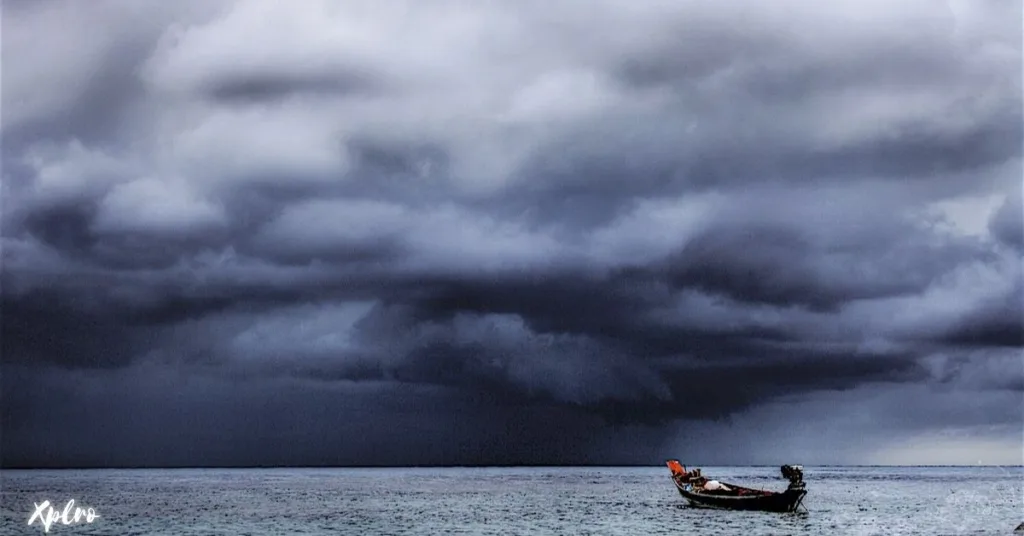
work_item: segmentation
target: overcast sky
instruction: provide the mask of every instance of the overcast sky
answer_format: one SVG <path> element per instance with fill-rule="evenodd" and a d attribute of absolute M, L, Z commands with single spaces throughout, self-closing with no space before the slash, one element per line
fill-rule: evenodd
<path fill-rule="evenodd" d="M 658 464 L 672 456 L 692 465 L 807 463 L 1024 464 L 1024 434 L 1021 2 L 999 0 L 749 1 L 154 1 L 7 0 L 2 12 L 2 461 L 6 466 L 481 464 Z"/>

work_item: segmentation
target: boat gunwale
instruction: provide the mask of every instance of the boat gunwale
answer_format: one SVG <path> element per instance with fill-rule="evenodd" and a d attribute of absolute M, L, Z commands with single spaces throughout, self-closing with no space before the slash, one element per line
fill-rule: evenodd
<path fill-rule="evenodd" d="M 759 490 L 742 486 L 738 486 L 724 482 L 720 483 L 726 486 L 732 488 L 733 491 L 746 491 L 752 493 L 746 494 L 722 494 L 701 492 L 694 489 L 689 490 L 682 486 L 677 480 L 673 479 L 678 489 L 685 494 L 701 497 L 707 497 L 722 498 L 746 500 L 781 495 L 785 494 L 785 491 Z"/>

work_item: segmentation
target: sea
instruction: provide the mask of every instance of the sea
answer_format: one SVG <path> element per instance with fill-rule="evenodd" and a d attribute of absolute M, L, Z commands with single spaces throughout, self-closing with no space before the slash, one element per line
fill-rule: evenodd
<path fill-rule="evenodd" d="M 46 534 L 42 512 L 29 524 L 38 507 L 48 501 L 59 518 L 70 499 L 75 501 L 65 519 L 52 520 L 48 535 L 239 535 L 338 534 L 351 535 L 646 535 L 669 534 L 708 535 L 1009 535 L 1024 519 L 1024 468 L 1015 467 L 805 467 L 806 511 L 790 514 L 721 511 L 689 507 L 675 489 L 665 466 L 649 467 L 376 468 L 0 470 L 1 535 Z M 785 489 L 778 467 L 702 467 L 703 475 L 756 488 Z M 82 514 L 75 524 L 74 510 L 94 513 L 91 523 Z"/>

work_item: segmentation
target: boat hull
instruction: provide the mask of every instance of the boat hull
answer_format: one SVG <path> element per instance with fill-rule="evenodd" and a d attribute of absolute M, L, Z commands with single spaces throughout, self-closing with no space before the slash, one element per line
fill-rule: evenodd
<path fill-rule="evenodd" d="M 734 510 L 749 510 L 775 512 L 795 512 L 800 506 L 807 493 L 803 480 L 802 466 L 797 465 L 784 465 L 781 469 L 783 476 L 789 480 L 790 484 L 785 491 L 780 492 L 754 489 L 723 482 L 711 481 L 702 476 L 699 468 L 689 471 L 677 460 L 671 458 L 666 463 L 672 475 L 672 480 L 680 494 L 693 506 Z"/>
<path fill-rule="evenodd" d="M 698 507 L 715 508 L 734 510 L 763 511 L 772 512 L 794 512 L 798 508 L 807 492 L 803 490 L 788 490 L 781 492 L 761 495 L 749 496 L 719 495 L 689 491 L 682 488 L 678 488 L 681 495 L 689 501 L 690 505 Z"/>

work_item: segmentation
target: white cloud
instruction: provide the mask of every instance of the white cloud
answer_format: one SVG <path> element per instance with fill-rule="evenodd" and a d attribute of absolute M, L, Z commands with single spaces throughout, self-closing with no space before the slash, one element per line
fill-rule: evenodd
<path fill-rule="evenodd" d="M 164 127 L 169 131 L 163 155 L 200 185 L 210 188 L 234 188 L 263 183 L 290 186 L 326 185 L 344 180 L 349 165 L 342 116 L 337 108 L 326 106 L 321 109 L 310 103 L 282 103 L 277 105 L 248 109 L 222 109 L 201 107 L 197 110 L 185 110 L 186 116 L 165 118 Z M 336 121 L 323 119 L 333 115 Z"/>
<path fill-rule="evenodd" d="M 123 183 L 113 188 L 100 204 L 98 214 L 94 222 L 94 230 L 103 233 L 135 232 L 147 234 L 189 234 L 206 231 L 227 224 L 227 219 L 222 208 L 197 196 L 184 182 L 152 177 Z"/>
<path fill-rule="evenodd" d="M 929 204 L 923 211 L 923 216 L 938 232 L 950 234 L 954 236 L 964 236 L 984 238 L 990 238 L 988 226 L 989 221 L 1008 196 L 1000 194 L 990 194 L 986 195 L 974 195 L 942 200 Z"/>
<path fill-rule="evenodd" d="M 414 251 L 411 263 L 429 270 L 446 270 L 451 267 L 467 273 L 553 267 L 561 258 L 570 257 L 573 252 L 544 231 L 529 229 L 523 223 L 499 220 L 484 214 L 465 210 L 455 205 L 444 205 L 422 212 L 413 224 L 408 240 Z"/>
<path fill-rule="evenodd" d="M 729 197 L 718 193 L 691 195 L 674 199 L 646 199 L 637 202 L 632 210 L 603 227 L 596 229 L 587 236 L 585 245 L 591 258 L 603 264 L 640 265 L 659 260 L 683 247 L 689 239 L 710 224 L 729 202 Z"/>
<path fill-rule="evenodd" d="M 373 246 L 407 232 L 409 227 L 414 224 L 406 208 L 396 204 L 367 200 L 338 199 L 334 200 L 318 200 L 291 206 L 263 228 L 256 240 L 264 247 L 297 253 L 303 252 L 316 253 L 344 252 L 348 249 L 361 246 Z"/>
<path fill-rule="evenodd" d="M 38 146 L 23 156 L 23 160 L 33 172 L 34 180 L 28 184 L 25 201 L 43 206 L 71 203 L 85 199 L 90 200 L 99 198 L 116 185 L 130 178 L 141 169 L 139 165 L 123 155 L 115 155 L 96 149 L 87 148 L 77 140 L 66 144 L 43 146 Z M 12 189 L 22 189 L 25 185 L 10 185 Z M 15 190 L 12 194 L 22 193 Z"/>

